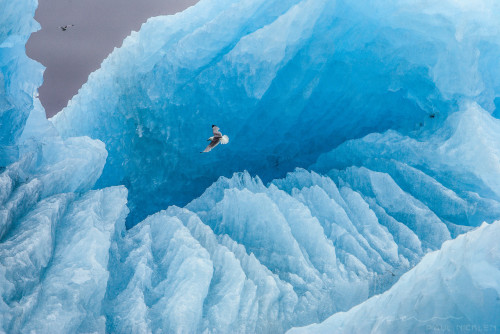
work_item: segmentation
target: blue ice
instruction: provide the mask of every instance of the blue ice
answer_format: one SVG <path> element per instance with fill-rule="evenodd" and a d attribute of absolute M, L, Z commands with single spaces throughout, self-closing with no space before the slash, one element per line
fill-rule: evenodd
<path fill-rule="evenodd" d="M 44 67 L 26 57 L 23 44 L 39 26 L 33 18 L 37 1 L 0 2 L 0 332 L 111 333 L 179 332 L 184 333 L 283 333 L 296 326 L 298 331 L 402 331 L 463 326 L 498 326 L 499 264 L 496 248 L 500 213 L 500 122 L 495 116 L 500 86 L 498 4 L 485 0 L 471 4 L 461 1 L 377 1 L 361 4 L 320 0 L 270 1 L 202 1 L 179 15 L 152 18 L 110 55 L 60 114 L 47 121 L 37 95 Z M 215 122 L 232 141 L 207 155 L 199 155 Z"/>

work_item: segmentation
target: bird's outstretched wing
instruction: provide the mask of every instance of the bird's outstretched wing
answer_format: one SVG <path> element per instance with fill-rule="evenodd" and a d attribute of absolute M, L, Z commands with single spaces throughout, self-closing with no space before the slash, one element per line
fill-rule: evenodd
<path fill-rule="evenodd" d="M 221 132 L 220 132 L 218 127 L 217 126 L 213 126 L 215 127 L 212 127 L 214 138 L 215 139 L 216 137 L 221 138 L 222 136 Z"/>
<path fill-rule="evenodd" d="M 214 147 L 218 145 L 220 141 L 220 137 L 215 137 L 215 133 L 214 136 L 214 137 L 210 144 L 206 147 L 204 151 L 200 153 L 205 153 L 211 151 Z"/>
<path fill-rule="evenodd" d="M 74 26 L 74 24 L 70 24 L 66 25 L 57 27 L 59 28 L 63 31 L 65 31 L 70 27 Z"/>

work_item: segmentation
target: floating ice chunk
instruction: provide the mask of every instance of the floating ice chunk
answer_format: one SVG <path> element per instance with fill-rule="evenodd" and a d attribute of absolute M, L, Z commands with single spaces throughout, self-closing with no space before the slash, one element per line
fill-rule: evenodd
<path fill-rule="evenodd" d="M 3 5 L 0 18 L 0 332 L 283 332 L 289 328 L 322 321 L 336 312 L 344 312 L 373 295 L 387 290 L 430 249 L 437 249 L 446 240 L 500 215 L 500 122 L 491 116 L 500 91 L 498 5 L 488 0 L 480 1 L 473 8 L 461 1 L 430 2 L 412 1 L 359 3 L 321 0 L 257 1 L 238 0 L 202 1 L 182 14 L 151 19 L 114 51 L 69 105 L 52 122 L 65 139 L 61 139 L 45 119 L 35 91 L 41 79 L 41 67 L 24 57 L 24 42 L 37 26 L 32 17 L 36 2 L 21 0 Z M 388 331 L 407 331 L 417 318 L 438 326 L 460 326 L 456 320 L 498 325 L 498 258 L 494 248 L 499 222 L 444 243 L 442 250 L 429 256 L 386 293 L 326 321 L 353 324 L 369 331 L 374 324 Z M 195 149 L 202 132 L 215 121 L 231 135 L 231 144 L 201 159 Z M 127 191 L 123 186 L 90 191 L 96 187 L 123 184 L 130 189 L 129 227 L 143 221 L 128 231 L 124 230 Z M 324 154 L 311 168 L 322 174 L 298 168 L 282 179 L 267 182 L 299 166 L 308 167 Z M 260 176 L 252 178 L 248 172 L 220 178 L 245 169 Z M 370 317 L 387 314 L 386 323 Z M 167 206 L 188 203 L 186 208 Z"/>

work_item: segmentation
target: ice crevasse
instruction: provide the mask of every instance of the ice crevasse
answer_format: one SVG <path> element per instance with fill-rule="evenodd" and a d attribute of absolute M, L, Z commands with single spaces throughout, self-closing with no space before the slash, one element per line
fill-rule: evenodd
<path fill-rule="evenodd" d="M 499 88 L 499 26 L 495 19 L 500 10 L 494 1 L 466 2 L 395 1 L 354 4 L 342 1 L 202 1 L 178 15 L 152 18 L 108 57 L 62 112 L 49 121 L 35 93 L 42 77 L 42 67 L 25 56 L 23 43 L 38 26 L 33 19 L 36 1 L 0 2 L 0 153 L 0 332 L 119 333 L 177 332 L 254 333 L 297 331 L 382 332 L 420 330 L 424 332 L 467 325 L 499 327 L 498 232 L 500 209 L 500 125 L 496 108 Z M 230 144 L 200 156 L 214 122 L 231 138 Z M 416 307 L 396 308 L 399 299 L 411 300 Z"/>

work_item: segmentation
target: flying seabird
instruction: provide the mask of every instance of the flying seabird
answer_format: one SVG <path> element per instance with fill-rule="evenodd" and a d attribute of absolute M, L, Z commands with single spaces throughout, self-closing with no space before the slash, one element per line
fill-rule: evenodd
<path fill-rule="evenodd" d="M 226 144 L 230 141 L 229 140 L 228 136 L 226 135 L 223 136 L 216 125 L 212 125 L 213 136 L 206 140 L 211 141 L 209 145 L 206 147 L 204 151 L 199 153 L 205 153 L 210 151 L 216 146 L 220 143 L 222 144 Z"/>
<path fill-rule="evenodd" d="M 65 31 L 70 27 L 74 26 L 74 24 L 70 24 L 68 25 L 61 26 L 57 27 L 59 28 L 63 31 Z"/>

